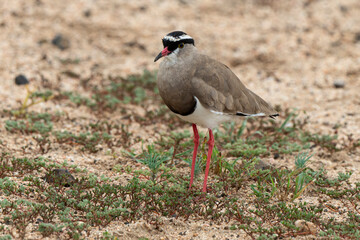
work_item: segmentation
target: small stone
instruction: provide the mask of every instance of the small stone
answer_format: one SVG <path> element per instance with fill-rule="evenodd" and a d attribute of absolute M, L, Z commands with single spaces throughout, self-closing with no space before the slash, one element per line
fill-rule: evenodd
<path fill-rule="evenodd" d="M 20 74 L 21 75 L 17 75 L 15 78 L 15 84 L 18 85 L 25 85 L 29 84 L 29 82 L 25 75 Z"/>
<path fill-rule="evenodd" d="M 12 223 L 10 220 L 10 218 L 6 218 L 5 220 L 4 218 L 4 224 L 9 225 L 13 224 Z"/>
<path fill-rule="evenodd" d="M 61 185 L 66 187 L 70 187 L 76 180 L 70 173 L 68 170 L 64 169 L 55 169 L 48 173 L 42 178 L 44 179 L 49 183 L 53 183 Z"/>
<path fill-rule="evenodd" d="M 92 14 L 91 10 L 87 9 L 89 10 L 85 10 L 83 13 L 84 16 L 86 17 L 90 17 Z"/>
<path fill-rule="evenodd" d="M 52 44 L 62 50 L 64 50 L 70 47 L 70 41 L 61 34 L 57 34 L 52 40 Z"/>
<path fill-rule="evenodd" d="M 216 197 L 218 198 L 222 198 L 227 196 L 227 194 L 225 193 L 221 193 L 221 195 L 217 195 Z"/>
<path fill-rule="evenodd" d="M 345 86 L 345 82 L 344 81 L 340 79 L 336 79 L 333 83 L 334 87 L 337 88 L 344 88 Z"/>
<path fill-rule="evenodd" d="M 354 43 L 360 42 L 360 32 L 357 32 L 354 37 Z"/>
<path fill-rule="evenodd" d="M 38 218 L 35 223 L 38 224 L 42 223 L 44 221 L 40 218 Z"/>
<path fill-rule="evenodd" d="M 348 7 L 343 5 L 340 5 L 339 8 L 342 13 L 347 13 L 348 11 Z"/>

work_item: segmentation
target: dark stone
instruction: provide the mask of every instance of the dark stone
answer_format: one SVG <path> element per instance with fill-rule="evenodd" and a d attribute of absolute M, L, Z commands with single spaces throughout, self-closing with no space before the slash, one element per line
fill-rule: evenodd
<path fill-rule="evenodd" d="M 40 39 L 38 42 L 39 45 L 44 45 L 42 44 L 48 43 L 48 40 L 44 39 Z"/>
<path fill-rule="evenodd" d="M 67 187 L 69 187 L 74 184 L 75 181 L 76 183 L 76 179 L 72 176 L 68 170 L 64 169 L 55 169 L 51 171 L 52 172 L 46 174 L 45 177 L 43 177 L 46 181 L 47 182 L 51 184 L 56 184 L 61 185 Z"/>
<path fill-rule="evenodd" d="M 89 18 L 92 14 L 91 10 L 87 9 L 89 10 L 85 10 L 83 13 L 84 16 L 88 18 L 88 16 Z"/>
<path fill-rule="evenodd" d="M 342 13 L 347 13 L 348 11 L 348 7 L 343 5 L 340 5 L 339 8 Z"/>
<path fill-rule="evenodd" d="M 216 197 L 218 198 L 222 198 L 227 196 L 227 194 L 225 193 L 221 193 L 221 195 L 217 195 Z"/>
<path fill-rule="evenodd" d="M 140 43 L 135 40 L 134 41 L 130 41 L 125 43 L 124 45 L 128 47 L 135 48 L 137 48 L 144 51 L 146 50 L 146 46 L 145 45 Z"/>
<path fill-rule="evenodd" d="M 18 85 L 25 85 L 29 84 L 29 82 L 25 75 L 20 74 L 21 75 L 17 75 L 15 78 L 15 84 Z"/>
<path fill-rule="evenodd" d="M 52 40 L 52 44 L 62 50 L 64 50 L 70 47 L 70 41 L 61 34 L 57 34 Z"/>
<path fill-rule="evenodd" d="M 140 5 L 139 10 L 143 12 L 147 10 L 148 9 L 147 6 L 141 6 Z"/>
<path fill-rule="evenodd" d="M 344 81 L 340 79 L 336 79 L 333 83 L 334 87 L 337 88 L 344 88 L 345 86 L 345 82 Z"/>
<path fill-rule="evenodd" d="M 357 32 L 354 37 L 354 41 L 355 43 L 360 42 L 360 32 Z"/>
<path fill-rule="evenodd" d="M 11 220 L 6 218 L 4 221 L 4 224 L 9 225 L 11 225 L 13 223 L 10 221 Z"/>
<path fill-rule="evenodd" d="M 38 224 L 43 222 L 44 221 L 40 218 L 38 218 L 35 223 Z"/>

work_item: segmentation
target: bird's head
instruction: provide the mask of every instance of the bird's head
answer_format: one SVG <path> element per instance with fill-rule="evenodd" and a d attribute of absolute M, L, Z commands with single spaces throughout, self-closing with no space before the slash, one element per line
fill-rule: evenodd
<path fill-rule="evenodd" d="M 163 57 L 167 56 L 171 54 L 177 54 L 184 48 L 186 44 L 190 44 L 195 45 L 192 37 L 181 31 L 175 31 L 166 35 L 162 40 L 164 48 L 157 56 L 154 60 L 154 62 Z"/>

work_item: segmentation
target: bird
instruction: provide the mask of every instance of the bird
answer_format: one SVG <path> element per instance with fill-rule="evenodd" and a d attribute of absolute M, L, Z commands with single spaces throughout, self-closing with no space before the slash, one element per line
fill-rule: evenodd
<path fill-rule="evenodd" d="M 162 38 L 163 50 L 155 57 L 154 62 L 163 59 L 159 66 L 157 77 L 157 84 L 160 95 L 167 107 L 180 118 L 192 124 L 194 136 L 194 147 L 192 159 L 189 189 L 191 189 L 193 183 L 196 159 L 199 142 L 199 137 L 197 125 L 207 128 L 209 132 L 208 147 L 204 181 L 202 191 L 207 192 L 207 181 L 209 172 L 211 157 L 215 142 L 212 130 L 217 127 L 222 123 L 232 121 L 237 118 L 265 116 L 272 118 L 279 116 L 272 106 L 245 86 L 229 67 L 222 63 L 201 53 L 195 46 L 195 41 L 191 36 L 182 31 L 174 31 L 169 33 Z"/>

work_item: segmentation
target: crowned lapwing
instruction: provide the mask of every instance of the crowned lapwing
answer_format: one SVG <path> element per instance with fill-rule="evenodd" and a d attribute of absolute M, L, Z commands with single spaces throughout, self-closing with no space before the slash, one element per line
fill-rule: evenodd
<path fill-rule="evenodd" d="M 162 40 L 164 48 L 153 61 L 157 61 L 164 56 L 164 60 L 160 63 L 157 82 L 160 95 L 169 109 L 182 119 L 192 123 L 194 135 L 194 147 L 190 183 L 190 189 L 193 182 L 196 158 L 199 141 L 199 137 L 197 125 L 205 127 L 209 129 L 208 151 L 203 188 L 203 192 L 206 192 L 207 180 L 212 152 L 214 145 L 214 138 L 212 130 L 220 124 L 241 117 L 267 116 L 273 118 L 279 114 L 265 101 L 250 90 L 246 88 L 236 75 L 225 65 L 207 56 L 200 53 L 195 46 L 194 39 L 182 31 L 175 31 L 166 35 Z"/>

